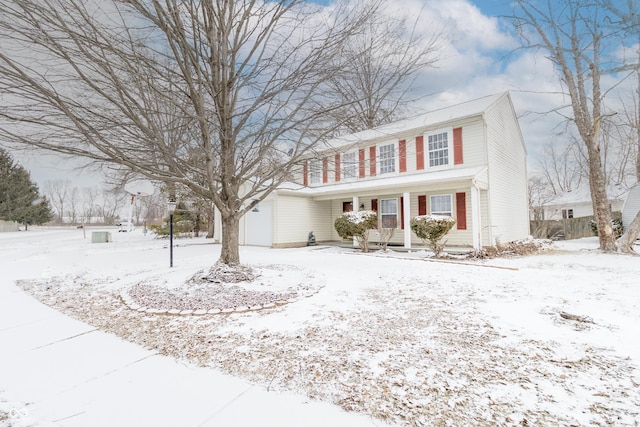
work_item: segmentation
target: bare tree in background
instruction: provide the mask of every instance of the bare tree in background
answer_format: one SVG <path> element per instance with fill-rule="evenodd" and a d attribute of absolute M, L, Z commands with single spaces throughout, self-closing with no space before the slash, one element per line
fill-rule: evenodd
<path fill-rule="evenodd" d="M 78 215 L 79 205 L 80 201 L 79 200 L 79 188 L 74 186 L 69 189 L 68 196 L 68 201 L 67 205 L 68 207 L 67 216 L 70 220 L 70 224 L 76 224 Z"/>
<path fill-rule="evenodd" d="M 619 121 L 613 129 L 620 135 L 619 138 L 624 142 L 625 166 L 629 167 L 633 170 L 633 174 L 635 178 L 635 182 L 640 182 L 640 77 L 639 77 L 637 89 L 636 93 L 628 99 L 623 100 L 623 111 L 619 116 Z"/>
<path fill-rule="evenodd" d="M 546 182 L 552 196 L 576 189 L 580 186 L 583 176 L 583 170 L 584 166 L 579 152 L 576 146 L 578 141 L 572 140 L 565 146 L 561 147 L 559 141 L 549 141 L 543 149 L 543 154 L 539 161 L 539 168 L 544 178 L 538 183 Z"/>
<path fill-rule="evenodd" d="M 407 109 L 412 100 L 409 94 L 416 77 L 427 68 L 435 68 L 440 58 L 440 52 L 445 43 L 449 42 L 450 37 L 437 23 L 424 21 L 420 15 L 409 18 L 396 13 L 368 14 L 361 31 L 346 41 L 345 52 L 349 62 L 337 68 L 341 71 L 331 76 L 331 86 L 337 97 L 344 100 L 345 106 L 336 112 L 336 120 L 345 124 L 340 128 L 351 133 L 368 129 L 397 120 Z"/>
<path fill-rule="evenodd" d="M 630 176 L 634 176 L 635 160 L 635 138 L 629 134 L 629 128 L 620 120 L 621 114 L 620 113 L 608 120 L 603 121 L 602 126 L 602 136 L 601 147 L 605 178 L 608 185 L 620 185 L 627 188 L 633 183 L 628 181 Z"/>
<path fill-rule="evenodd" d="M 125 206 L 125 197 L 121 191 L 107 190 L 103 190 L 102 195 L 102 199 L 99 211 L 106 225 L 115 225 L 119 217 L 120 210 Z"/>
<path fill-rule="evenodd" d="M 84 223 L 90 224 L 96 214 L 97 207 L 96 205 L 99 192 L 96 187 L 86 187 L 82 189 L 83 196 L 82 209 L 82 219 Z"/>
<path fill-rule="evenodd" d="M 618 68 L 621 70 L 634 70 L 637 83 L 635 97 L 632 102 L 633 108 L 625 108 L 626 124 L 635 131 L 636 150 L 635 167 L 636 180 L 640 183 L 640 4 L 635 0 L 626 0 L 626 2 L 615 2 L 611 0 L 600 0 L 606 9 L 613 14 L 613 18 L 608 20 L 608 24 L 614 28 L 622 31 L 637 42 L 636 47 L 635 63 L 628 63 Z"/>
<path fill-rule="evenodd" d="M 571 103 L 571 111 L 570 120 L 574 123 L 587 152 L 589 181 L 595 216 L 599 233 L 600 249 L 604 251 L 617 251 L 617 247 L 611 223 L 612 217 L 607 195 L 604 171 L 601 158 L 600 141 L 601 124 L 607 113 L 604 108 L 604 100 L 610 88 L 602 88 L 601 77 L 611 69 L 607 68 L 617 60 L 612 52 L 613 46 L 620 43 L 619 32 L 609 31 L 602 25 L 606 16 L 606 9 L 596 3 L 573 0 L 544 1 L 544 6 L 538 7 L 539 2 L 516 0 L 516 13 L 512 20 L 525 48 L 544 50 L 559 74 L 560 80 Z"/>
<path fill-rule="evenodd" d="M 45 184 L 44 194 L 47 195 L 56 214 L 56 222 L 60 224 L 64 223 L 65 209 L 67 203 L 68 195 L 70 191 L 70 181 L 60 180 L 56 180 L 54 181 L 47 181 Z"/>
<path fill-rule="evenodd" d="M 315 144 L 333 133 L 340 123 L 329 126 L 331 113 L 343 106 L 345 101 L 327 98 L 330 80 L 348 60 L 345 45 L 376 10 L 377 4 L 347 15 L 338 3 L 329 17 L 320 7 L 294 0 L 259 2 L 247 0 L 150 0 L 108 1 L 89 3 L 78 0 L 0 0 L 0 86 L 6 94 L 0 117 L 0 139 L 117 165 L 155 181 L 185 186 L 205 200 L 212 200 L 220 212 L 222 225 L 221 263 L 239 265 L 238 229 L 240 218 L 288 177 L 288 173 Z M 166 138 L 168 130 L 176 132 L 181 138 Z"/>

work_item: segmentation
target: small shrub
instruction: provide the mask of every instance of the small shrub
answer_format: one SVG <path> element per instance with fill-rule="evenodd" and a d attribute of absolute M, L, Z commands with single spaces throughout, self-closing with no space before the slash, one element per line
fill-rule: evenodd
<path fill-rule="evenodd" d="M 362 210 L 364 211 L 352 212 L 346 212 L 341 215 L 335 220 L 334 227 L 341 238 L 346 239 L 356 238 L 361 249 L 365 252 L 369 252 L 368 243 L 368 239 L 369 231 L 377 224 L 377 212 L 368 210 Z"/>
<path fill-rule="evenodd" d="M 423 242 L 429 246 L 434 253 L 435 257 L 440 257 L 446 243 L 446 241 L 442 242 L 441 240 L 452 228 L 456 223 L 455 219 L 450 216 L 438 215 L 425 215 L 412 218 L 410 225 L 411 229 Z"/>

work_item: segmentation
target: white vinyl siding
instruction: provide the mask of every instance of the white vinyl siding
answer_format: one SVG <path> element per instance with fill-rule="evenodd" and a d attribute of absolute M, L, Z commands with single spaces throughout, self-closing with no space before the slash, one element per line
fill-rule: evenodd
<path fill-rule="evenodd" d="M 308 198 L 281 195 L 277 195 L 274 205 L 273 230 L 273 243 L 274 247 L 305 246 L 307 241 L 309 232 L 313 231 L 316 241 L 320 242 L 333 240 L 333 215 L 330 201 L 314 201 Z"/>
<path fill-rule="evenodd" d="M 485 112 L 485 121 L 489 178 L 489 212 L 490 224 L 484 223 L 489 226 L 490 238 L 490 244 L 494 245 L 498 242 L 507 242 L 527 237 L 529 233 L 528 194 L 526 156 L 526 151 L 518 123 L 508 96 L 502 96 L 494 105 Z"/>
<path fill-rule="evenodd" d="M 635 184 L 629 191 L 626 199 L 621 209 L 623 226 L 628 228 L 631 223 L 640 209 L 640 184 Z"/>

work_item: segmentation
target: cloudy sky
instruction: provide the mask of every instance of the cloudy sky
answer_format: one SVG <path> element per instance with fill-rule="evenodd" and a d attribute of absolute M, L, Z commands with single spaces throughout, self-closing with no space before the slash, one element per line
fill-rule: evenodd
<path fill-rule="evenodd" d="M 418 27 L 427 33 L 435 28 L 445 28 L 452 35 L 452 42 L 447 44 L 441 53 L 442 57 L 437 69 L 429 70 L 418 79 L 414 93 L 420 96 L 416 113 L 422 112 L 505 91 L 510 91 L 529 153 L 529 170 L 534 169 L 542 146 L 552 140 L 561 140 L 566 137 L 564 129 L 558 126 L 559 116 L 545 113 L 562 104 L 567 104 L 568 100 L 559 95 L 560 85 L 549 61 L 532 51 L 517 50 L 518 42 L 511 35 L 508 21 L 500 16 L 511 14 L 510 0 L 387 0 L 386 6 L 391 13 L 405 14 L 419 19 Z M 31 156 L 18 158 L 30 171 L 41 189 L 47 180 L 65 179 L 88 182 L 86 173 L 70 172 L 71 162 L 60 161 L 49 156 L 38 157 Z M 320 4 L 327 5 L 332 0 L 317 0 Z"/>

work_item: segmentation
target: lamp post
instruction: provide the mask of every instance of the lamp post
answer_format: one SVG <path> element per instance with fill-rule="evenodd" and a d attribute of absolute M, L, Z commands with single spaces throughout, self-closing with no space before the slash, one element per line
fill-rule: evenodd
<path fill-rule="evenodd" d="M 173 199 L 168 199 L 167 205 L 169 216 L 169 235 L 170 243 L 169 247 L 170 251 L 170 268 L 174 267 L 173 266 L 173 217 L 177 202 Z"/>

